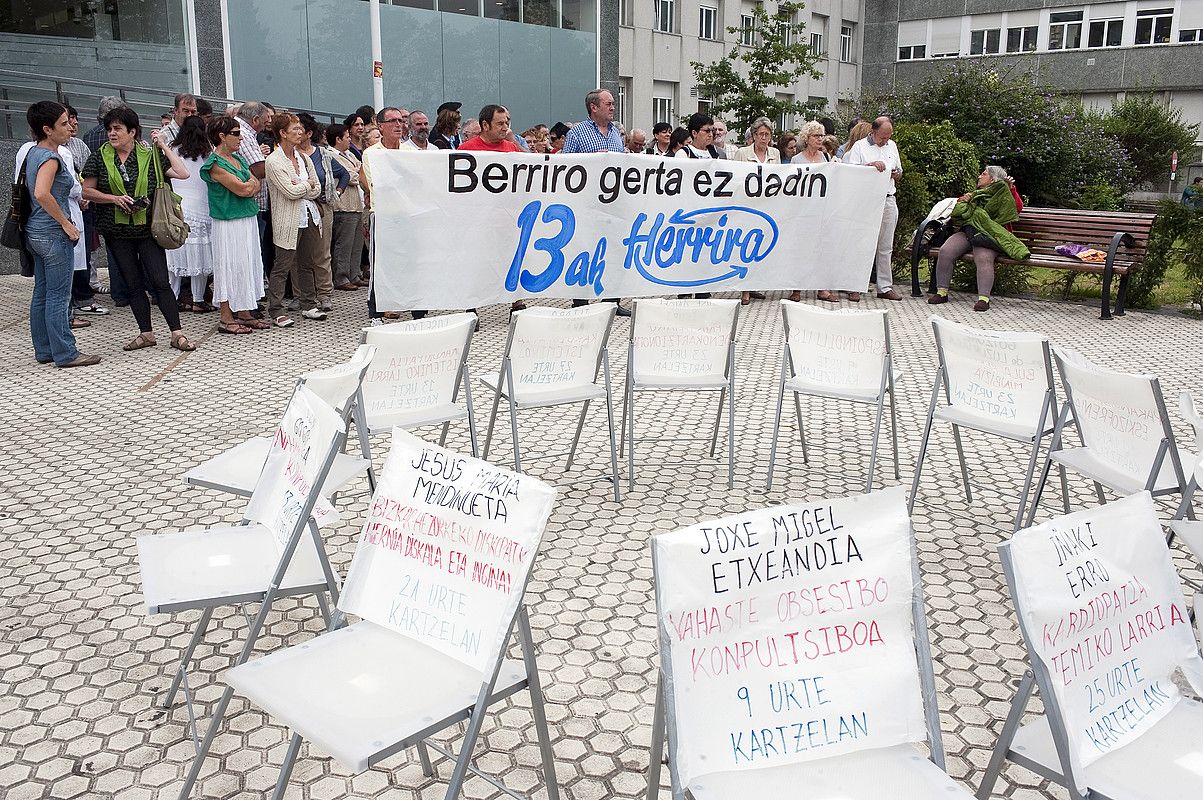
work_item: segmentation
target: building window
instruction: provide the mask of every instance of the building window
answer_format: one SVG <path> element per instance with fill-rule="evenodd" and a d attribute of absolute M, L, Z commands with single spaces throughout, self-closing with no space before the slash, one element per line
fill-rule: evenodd
<path fill-rule="evenodd" d="M 1089 33 L 1088 47 L 1092 48 L 1111 47 L 1117 47 L 1121 45 L 1123 30 L 1123 19 L 1108 19 L 1106 20 L 1092 20 L 1090 24 Z"/>
<path fill-rule="evenodd" d="M 740 44 L 749 47 L 754 46 L 754 19 L 753 15 L 741 14 L 740 21 Z"/>
<path fill-rule="evenodd" d="M 653 110 L 652 114 L 654 122 L 667 122 L 674 125 L 678 124 L 673 111 L 673 99 L 669 97 L 653 97 Z"/>
<path fill-rule="evenodd" d="M 1173 8 L 1141 10 L 1137 12 L 1135 40 L 1136 45 L 1169 43 L 1172 23 Z"/>
<path fill-rule="evenodd" d="M 629 127 L 631 123 L 628 117 L 627 88 L 627 79 L 621 79 L 617 88 L 616 103 L 616 119 L 621 123 Z"/>
<path fill-rule="evenodd" d="M 699 13 L 699 38 L 709 40 L 716 40 L 717 26 L 718 9 L 714 7 L 704 6 L 700 6 Z"/>
<path fill-rule="evenodd" d="M 711 110 L 713 106 L 713 100 L 702 98 L 698 98 L 697 106 L 697 112 L 701 114 L 712 115 Z"/>
<path fill-rule="evenodd" d="M 917 60 L 926 58 L 926 45 L 915 45 L 899 47 L 898 61 Z"/>
<path fill-rule="evenodd" d="M 656 0 L 656 13 L 655 30 L 666 33 L 674 33 L 675 0 Z"/>
<path fill-rule="evenodd" d="M 1007 32 L 1007 39 L 1006 52 L 1010 53 L 1023 52 L 1034 52 L 1037 48 L 1037 40 L 1038 26 L 1029 26 L 1031 27 L 1009 28 Z"/>
<path fill-rule="evenodd" d="M 1179 33 L 1179 43 L 1199 42 L 1203 42 L 1203 29 L 1192 29 L 1188 30 L 1181 30 Z"/>
<path fill-rule="evenodd" d="M 853 60 L 853 27 L 845 25 L 841 27 L 840 48 L 840 61 L 844 63 L 851 63 Z"/>
<path fill-rule="evenodd" d="M 1049 50 L 1076 49 L 1081 47 L 1081 39 L 1083 14 L 1080 10 L 1075 12 L 1062 12 L 1050 14 Z"/>
<path fill-rule="evenodd" d="M 1000 52 L 1000 41 L 1001 33 L 1000 29 L 991 29 L 987 30 L 975 30 L 971 32 L 971 40 L 970 55 L 992 54 L 996 54 Z"/>
<path fill-rule="evenodd" d="M 632 0 L 620 0 L 619 5 L 620 18 L 619 21 L 620 25 L 627 26 L 632 26 L 631 9 L 631 4 Z"/>
<path fill-rule="evenodd" d="M 825 41 L 828 28 L 828 17 L 821 15 L 811 14 L 809 41 L 809 49 L 812 54 L 825 56 L 826 52 Z"/>
<path fill-rule="evenodd" d="M 782 112 L 777 119 L 777 131 L 782 132 L 792 130 L 791 121 L 791 115 L 786 112 Z"/>
<path fill-rule="evenodd" d="M 812 54 L 819 55 L 824 54 L 823 37 L 823 33 L 811 32 L 810 37 L 809 48 Z"/>

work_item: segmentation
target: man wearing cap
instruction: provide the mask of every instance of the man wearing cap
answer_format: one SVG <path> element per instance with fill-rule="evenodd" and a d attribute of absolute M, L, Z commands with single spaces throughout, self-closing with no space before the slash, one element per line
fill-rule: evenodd
<path fill-rule="evenodd" d="M 458 149 L 462 142 L 459 134 L 460 110 L 462 104 L 458 102 L 445 102 L 437 108 L 435 125 L 430 134 L 429 143 L 439 149 L 445 150 Z"/>

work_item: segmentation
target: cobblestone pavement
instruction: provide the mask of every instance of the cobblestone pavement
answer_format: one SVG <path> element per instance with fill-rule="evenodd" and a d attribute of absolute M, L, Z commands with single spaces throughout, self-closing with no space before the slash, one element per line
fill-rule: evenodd
<path fill-rule="evenodd" d="M 196 614 L 147 616 L 142 604 L 134 544 L 136 534 L 236 522 L 242 504 L 180 483 L 184 470 L 245 438 L 271 429 L 299 372 L 345 360 L 365 319 L 366 292 L 339 293 L 331 320 L 245 336 L 212 336 L 215 315 L 186 315 L 185 329 L 201 346 L 188 356 L 170 349 L 159 317 L 160 346 L 128 354 L 119 349 L 137 330 L 125 309 L 78 333 L 82 350 L 105 357 L 98 367 L 64 371 L 34 363 L 25 312 L 32 284 L 14 275 L 0 278 L 0 392 L 6 431 L 0 466 L 0 798 L 173 798 L 192 757 L 184 706 L 164 713 L 155 707 Z M 742 310 L 739 331 L 736 489 L 727 490 L 724 460 L 682 466 L 703 456 L 697 443 L 644 453 L 637 488 L 616 504 L 597 475 L 609 467 L 603 414 L 591 414 L 576 466 L 566 474 L 555 460 L 527 464 L 561 491 L 528 592 L 562 795 L 573 800 L 642 796 L 645 786 L 657 656 L 649 545 L 651 534 L 764 504 L 854 493 L 862 487 L 870 430 L 868 410 L 827 401 L 805 403 L 812 446 L 809 466 L 787 428 L 773 492 L 763 493 L 782 334 L 778 303 L 761 300 Z M 928 600 L 948 770 L 968 788 L 975 790 L 1026 660 L 994 549 L 1007 533 L 1026 458 L 1019 446 L 969 434 L 966 449 L 977 491 L 972 505 L 963 499 L 950 434 L 937 428 L 914 519 Z M 1041 331 L 1110 367 L 1158 374 L 1172 408 L 1180 389 L 1203 391 L 1203 338 L 1199 322 L 1177 316 L 1136 313 L 1104 323 L 1092 306 L 1001 299 L 988 315 L 975 314 L 962 294 L 937 313 L 978 326 Z M 286 731 L 237 697 L 195 797 L 260 797 L 273 784 L 286 745 Z M 353 778 L 316 748 L 304 747 L 288 793 L 292 798 L 442 797 L 451 765 L 437 763 L 438 780 L 425 780 L 412 752 Z M 910 481 L 935 363 L 928 304 L 907 297 L 902 303 L 869 300 L 864 307 L 889 307 L 899 368 L 902 481 Z M 543 798 L 537 746 L 525 699 L 517 699 L 487 721 L 476 763 Z M 238 610 L 221 609 L 190 673 L 204 714 L 221 692 L 220 676 L 241 645 L 247 622 Z M 311 599 L 280 601 L 258 646 L 262 653 L 306 639 L 322 629 L 316 607 Z M 707 424 L 714 400 L 663 398 L 655 414 L 644 399 L 639 421 L 647 436 Z M 326 537 L 335 567 L 345 571 L 366 506 L 366 482 L 339 498 L 345 522 Z M 554 410 L 521 417 L 524 454 L 563 449 L 573 422 Z M 504 339 L 505 309 L 485 308 L 469 361 L 476 375 L 495 368 Z M 997 786 L 998 795 L 1023 799 L 1064 796 L 1014 766 Z M 628 321 L 617 320 L 610 349 L 618 385 L 624 373 Z M 1074 506 L 1094 503 L 1091 484 L 1070 477 Z M 503 463 L 510 457 L 508 426 L 501 426 L 492 458 Z M 487 782 L 470 777 L 464 793 L 471 798 L 497 795 Z M 449 444 L 467 451 L 467 435 L 461 425 Z M 887 450 L 881 476 L 894 483 Z M 1178 564 L 1203 578 L 1178 552 Z M 1044 515 L 1058 503 L 1052 491 Z"/>

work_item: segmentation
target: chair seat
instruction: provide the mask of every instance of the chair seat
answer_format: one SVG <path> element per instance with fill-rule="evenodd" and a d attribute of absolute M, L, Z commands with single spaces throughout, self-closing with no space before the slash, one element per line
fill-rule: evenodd
<path fill-rule="evenodd" d="M 1085 769 L 1084 781 L 1091 790 L 1091 800 L 1195 800 L 1203 796 L 1203 703 L 1183 699 L 1169 714 L 1136 740 L 1108 754 Z M 1046 717 L 1042 716 L 1019 729 L 1011 748 L 1013 760 L 1048 777 L 1061 776 L 1061 768 Z"/>
<path fill-rule="evenodd" d="M 279 551 L 273 535 L 266 527 L 251 525 L 140 535 L 136 541 L 143 594 L 148 613 L 163 613 L 261 600 L 265 593 L 279 561 Z M 293 557 L 281 588 L 281 595 L 308 594 L 326 588 L 325 578 L 314 543 L 306 531 Z"/>
<path fill-rule="evenodd" d="M 1052 452 L 1051 456 L 1054 461 L 1081 474 L 1085 475 L 1122 495 L 1128 495 L 1145 490 L 1146 474 L 1137 478 L 1129 475 L 1098 458 L 1090 447 L 1073 447 Z M 1153 494 L 1160 494 L 1179 491 L 1180 486 L 1174 474 L 1171 458 L 1167 454 L 1163 462 L 1162 468 L 1152 490 Z M 1189 458 L 1189 454 L 1180 450 L 1182 459 Z"/>
<path fill-rule="evenodd" d="M 468 416 L 467 408 L 454 403 L 413 410 L 402 410 L 368 416 L 367 425 L 370 435 L 390 430 L 397 426 L 406 429 L 458 421 Z"/>
<path fill-rule="evenodd" d="M 581 384 L 567 387 L 542 390 L 537 388 L 525 387 L 518 383 L 524 398 L 515 402 L 516 407 L 521 409 L 544 407 L 606 398 L 605 386 L 593 383 Z M 491 373 L 480 376 L 480 380 L 495 393 L 498 389 L 500 379 L 498 373 Z M 502 397 L 509 397 L 503 382 L 500 387 Z"/>
<path fill-rule="evenodd" d="M 807 381 L 802 378 L 794 377 L 786 380 L 784 388 L 788 391 L 813 396 L 844 400 L 863 403 L 878 404 L 879 394 L 876 387 L 871 390 L 861 391 L 838 388 L 818 383 Z"/>
<path fill-rule="evenodd" d="M 956 425 L 1026 443 L 1033 443 L 1035 425 L 1013 423 L 973 413 L 960 408 L 945 406 L 937 406 L 933 418 Z M 1050 415 L 1042 435 L 1050 434 L 1055 427 Z"/>
<path fill-rule="evenodd" d="M 270 437 L 254 437 L 188 470 L 183 476 L 184 482 L 192 485 L 249 497 L 253 491 L 267 457 L 272 441 Z M 365 473 L 370 465 L 368 460 L 341 452 L 335 458 L 321 493 L 327 497 L 338 492 L 354 478 Z"/>
<path fill-rule="evenodd" d="M 468 708 L 476 703 L 484 678 L 481 673 L 443 654 L 374 623 L 363 621 L 233 668 L 223 676 L 232 687 L 271 715 L 274 722 L 286 725 L 356 774 L 456 721 L 468 718 Z M 491 702 L 509 696 L 527 685 L 523 663 L 506 659 L 503 663 Z"/>
<path fill-rule="evenodd" d="M 675 376 L 671 377 L 661 376 L 649 377 L 634 375 L 634 389 L 638 391 L 659 390 L 691 390 L 704 391 L 719 390 L 729 387 L 728 378 L 721 376 Z"/>
<path fill-rule="evenodd" d="M 1170 523 L 1170 528 L 1185 545 L 1199 562 L 1203 564 L 1203 521 L 1177 520 Z"/>
<path fill-rule="evenodd" d="M 737 798 L 753 798 L 769 800 L 880 800 L 887 797 L 891 800 L 928 800 L 948 798 L 968 799 L 973 796 L 910 744 L 892 747 L 867 750 L 813 761 L 754 770 L 722 772 L 699 777 L 688 787 L 696 800 L 733 800 Z"/>

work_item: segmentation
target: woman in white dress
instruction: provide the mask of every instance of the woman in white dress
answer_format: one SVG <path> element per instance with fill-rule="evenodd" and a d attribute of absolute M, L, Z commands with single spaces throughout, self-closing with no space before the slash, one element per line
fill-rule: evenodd
<path fill-rule="evenodd" d="M 173 180 L 172 188 L 181 198 L 183 216 L 190 229 L 187 239 L 181 248 L 166 251 L 168 271 L 172 289 L 178 300 L 185 278 L 190 279 L 192 303 L 180 302 L 180 311 L 212 312 L 215 308 L 204 300 L 209 277 L 213 271 L 211 247 L 211 221 L 208 209 L 208 188 L 200 173 L 200 169 L 213 149 L 206 132 L 203 119 L 198 116 L 186 118 L 172 146 L 188 169 L 189 177 L 184 180 Z"/>

